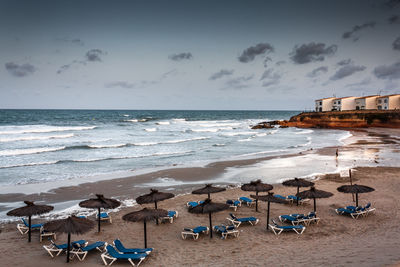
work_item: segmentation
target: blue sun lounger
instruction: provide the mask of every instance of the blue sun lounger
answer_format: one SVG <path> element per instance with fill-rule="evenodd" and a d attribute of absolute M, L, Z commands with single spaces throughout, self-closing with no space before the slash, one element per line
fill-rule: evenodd
<path fill-rule="evenodd" d="M 147 253 L 133 254 L 126 254 L 117 252 L 113 246 L 107 244 L 106 248 L 106 252 L 104 252 L 101 256 L 102 259 L 105 265 L 112 265 L 116 260 L 120 259 L 124 259 L 129 261 L 130 262 L 132 266 L 139 266 L 143 260 L 147 257 Z M 135 265 L 134 260 L 138 260 L 138 263 Z M 108 264 L 107 260 L 111 260 Z"/>
<path fill-rule="evenodd" d="M 190 208 L 192 208 L 197 206 L 200 204 L 198 202 L 190 201 L 188 202 L 187 202 L 186 206 Z"/>
<path fill-rule="evenodd" d="M 177 218 L 178 216 L 178 211 L 174 211 L 170 210 L 169 209 L 168 214 L 166 217 L 159 218 L 162 220 L 160 221 L 169 220 L 170 223 L 173 223 L 174 218 Z"/>
<path fill-rule="evenodd" d="M 274 223 L 270 224 L 269 225 L 269 226 L 273 231 L 275 235 L 279 235 L 284 231 L 293 231 L 297 233 L 298 234 L 302 234 L 306 228 L 305 226 L 301 225 L 289 225 L 287 226 L 279 225 L 273 220 L 271 221 Z"/>
<path fill-rule="evenodd" d="M 238 228 L 243 222 L 247 222 L 252 225 L 256 225 L 259 221 L 260 220 L 254 217 L 249 217 L 239 218 L 234 215 L 234 214 L 231 213 L 229 214 L 231 218 L 226 218 L 234 225 Z"/>
<path fill-rule="evenodd" d="M 23 224 L 17 224 L 17 228 L 20 233 L 23 234 L 27 234 L 29 230 L 29 225 L 24 218 L 21 218 Z M 31 224 L 31 230 L 42 230 L 42 228 L 44 224 Z"/>
<path fill-rule="evenodd" d="M 209 228 L 205 226 L 198 226 L 194 228 L 184 228 L 184 231 L 180 234 L 182 235 L 182 239 L 186 239 L 188 235 L 192 236 L 194 240 L 197 240 L 200 234 L 203 233 L 208 234 L 209 230 Z"/>
<path fill-rule="evenodd" d="M 239 232 L 234 225 L 232 225 L 226 226 L 222 224 L 220 225 L 214 226 L 214 231 L 221 234 L 221 238 L 224 239 L 225 239 L 230 235 L 235 236 L 233 237 L 237 237 L 239 236 Z"/>
<path fill-rule="evenodd" d="M 288 198 L 278 194 L 274 194 L 274 197 L 276 197 L 287 202 L 288 203 L 292 203 L 293 201 L 293 199 Z"/>
<path fill-rule="evenodd" d="M 256 204 L 254 203 L 256 202 L 251 199 L 247 197 L 239 197 L 238 200 L 242 203 L 248 204 L 246 205 L 249 206 L 253 206 L 251 205 Z"/>
<path fill-rule="evenodd" d="M 109 221 L 109 223 L 112 223 L 112 219 L 110 215 L 106 212 L 101 212 L 100 215 L 100 221 Z M 98 216 L 95 217 L 98 218 Z"/>
<path fill-rule="evenodd" d="M 230 208 L 233 208 L 235 212 L 240 205 L 241 207 L 241 202 L 238 200 L 230 200 L 232 199 L 228 200 L 227 199 L 226 204 L 230 205 Z"/>
<path fill-rule="evenodd" d="M 287 199 L 291 200 L 293 203 L 298 201 L 299 204 L 303 204 L 311 200 L 309 199 L 303 199 L 299 197 L 292 195 L 288 195 Z"/>
<path fill-rule="evenodd" d="M 133 253 L 140 254 L 144 253 L 149 254 L 155 249 L 151 248 L 126 248 L 119 239 L 117 239 L 112 242 L 114 243 L 115 247 L 119 252 L 129 254 Z"/>
<path fill-rule="evenodd" d="M 70 252 L 72 255 L 72 259 L 75 255 L 79 260 L 79 261 L 83 261 L 87 255 L 89 251 L 96 250 L 101 251 L 99 252 L 104 252 L 106 245 L 107 247 L 107 242 L 98 241 L 98 242 L 93 243 L 86 246 L 82 246 L 76 243 L 72 244 L 73 248 Z"/>
<path fill-rule="evenodd" d="M 67 243 L 59 245 L 55 244 L 52 240 L 51 243 L 51 244 L 46 246 L 45 244 L 43 247 L 43 248 L 48 252 L 53 259 L 54 256 L 58 256 L 62 251 L 67 249 L 68 248 L 68 244 Z M 76 244 L 82 247 L 85 247 L 87 244 L 88 243 L 84 240 L 80 240 L 72 242 L 70 248 L 73 249 L 73 246 Z"/>

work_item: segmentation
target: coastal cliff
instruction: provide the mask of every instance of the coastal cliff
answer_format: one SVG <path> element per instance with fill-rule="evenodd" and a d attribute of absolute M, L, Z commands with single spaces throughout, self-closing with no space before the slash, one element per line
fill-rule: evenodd
<path fill-rule="evenodd" d="M 352 111 L 342 111 L 320 112 L 304 112 L 294 116 L 287 120 L 281 121 L 263 122 L 253 127 L 254 129 L 261 128 L 266 128 L 273 125 L 280 125 L 280 127 L 318 128 L 362 128 L 373 127 L 396 128 L 400 128 L 400 110 L 354 110 Z M 263 127 L 265 124 L 267 127 Z"/>

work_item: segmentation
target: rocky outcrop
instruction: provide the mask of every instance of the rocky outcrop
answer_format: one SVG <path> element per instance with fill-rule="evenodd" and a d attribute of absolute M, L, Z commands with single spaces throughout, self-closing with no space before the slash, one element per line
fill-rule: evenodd
<path fill-rule="evenodd" d="M 274 128 L 273 124 L 272 126 L 271 123 L 267 122 L 260 122 L 262 123 L 258 123 L 257 125 L 251 127 L 251 129 L 261 129 L 266 128 L 264 129 Z"/>

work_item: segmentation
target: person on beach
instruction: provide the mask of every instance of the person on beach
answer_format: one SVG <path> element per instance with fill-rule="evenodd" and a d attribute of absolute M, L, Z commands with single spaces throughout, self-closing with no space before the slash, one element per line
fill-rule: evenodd
<path fill-rule="evenodd" d="M 338 147 L 336 150 L 336 158 L 338 158 Z"/>

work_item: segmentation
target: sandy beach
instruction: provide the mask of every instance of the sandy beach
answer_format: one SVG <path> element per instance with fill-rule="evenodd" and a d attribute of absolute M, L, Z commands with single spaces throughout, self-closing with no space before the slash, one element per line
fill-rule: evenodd
<path fill-rule="evenodd" d="M 146 266 L 225 266 L 234 264 L 241 266 L 285 266 L 289 265 L 306 266 L 332 265 L 337 266 L 383 266 L 400 264 L 400 229 L 398 225 L 400 203 L 397 199 L 400 188 L 400 167 L 355 167 L 353 171 L 354 182 L 375 188 L 374 192 L 360 195 L 360 204 L 364 205 L 370 201 L 377 211 L 367 217 L 356 220 L 346 216 L 338 216 L 333 209 L 353 204 L 351 194 L 339 193 L 336 188 L 349 182 L 348 177 L 340 178 L 338 174 L 323 176 L 315 182 L 317 188 L 334 193 L 334 197 L 317 200 L 317 213 L 321 220 L 319 224 L 309 226 L 301 236 L 291 232 L 276 236 L 270 231 L 266 231 L 266 204 L 261 202 L 259 206 L 259 212 L 246 206 L 239 207 L 235 214 L 239 217 L 256 216 L 260 221 L 256 226 L 244 225 L 239 227 L 240 237 L 223 240 L 217 234 L 212 240 L 207 236 L 201 236 L 198 241 L 182 240 L 180 235 L 184 227 L 194 227 L 200 225 L 208 226 L 208 216 L 189 214 L 185 202 L 203 200 L 203 196 L 185 194 L 159 203 L 160 208 L 179 211 L 179 216 L 172 224 L 164 223 L 158 226 L 152 223 L 148 223 L 148 245 L 156 250 L 141 265 Z M 0 256 L 0 261 L 3 266 L 66 266 L 64 254 L 52 260 L 42 246 L 48 242 L 39 243 L 37 233 L 33 233 L 33 242 L 29 244 L 26 237 L 18 233 L 14 223 L 1 224 L 0 242 L 3 252 Z M 139 210 L 140 206 L 133 206 L 112 214 L 113 224 L 104 223 L 101 234 L 96 233 L 95 229 L 82 236 L 73 236 L 74 240 L 81 239 L 110 242 L 119 237 L 128 247 L 143 247 L 143 224 L 124 222 L 121 216 L 131 211 Z M 128 178 L 83 185 L 79 187 L 61 188 L 54 192 L 41 195 L 34 199 L 42 199 L 52 195 L 65 199 L 76 198 L 82 198 L 91 192 L 108 188 L 109 196 L 117 197 L 132 189 L 124 187 L 133 182 Z M 366 151 L 376 150 L 378 145 L 388 145 L 392 151 L 396 150 L 398 131 L 389 131 L 389 135 L 383 134 L 381 130 L 370 130 L 366 132 L 353 132 L 357 141 L 350 140 L 346 146 L 340 148 L 340 153 L 362 149 Z M 226 165 L 237 165 L 244 162 L 216 163 L 217 168 L 210 168 L 209 173 L 199 169 L 178 169 L 168 170 L 178 177 L 191 177 L 195 179 L 200 175 L 212 179 L 218 169 L 223 172 Z M 313 209 L 312 204 L 301 206 L 271 203 L 271 217 L 277 219 L 278 215 L 294 213 L 307 213 Z M 214 201 L 220 202 L 251 194 L 229 186 L 227 191 L 211 195 Z M 73 265 L 98 266 L 103 264 L 98 251 L 89 254 L 86 260 L 82 263 L 75 259 L 68 264 Z M 227 223 L 230 210 L 213 214 L 213 224 Z M 296 189 L 274 184 L 273 193 L 284 195 L 294 194 Z M 34 196 L 12 195 L 2 195 L 2 199 L 22 199 Z M 336 148 L 327 148 L 316 152 L 322 154 L 333 155 Z M 182 187 L 173 192 L 180 194 L 200 185 L 189 187 Z M 58 235 L 56 243 L 66 243 L 66 235 Z M 114 266 L 128 266 L 127 262 L 115 262 Z M 113 190 L 112 184 L 119 184 L 120 191 Z M 160 172 L 146 175 L 160 176 Z M 384 159 L 376 158 L 377 165 Z M 317 153 L 310 151 L 304 153 Z"/>

